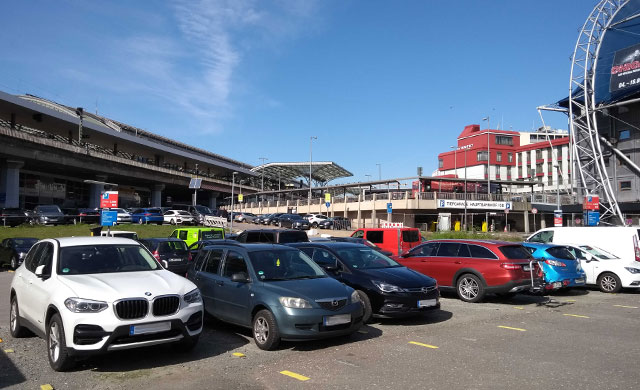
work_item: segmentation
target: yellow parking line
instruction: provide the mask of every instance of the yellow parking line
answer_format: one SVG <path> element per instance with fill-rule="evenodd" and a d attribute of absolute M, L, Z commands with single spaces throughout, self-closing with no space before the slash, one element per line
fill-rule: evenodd
<path fill-rule="evenodd" d="M 432 345 L 421 343 L 420 342 L 410 341 L 409 344 L 411 344 L 416 345 L 433 349 L 438 349 L 439 347 Z"/>
<path fill-rule="evenodd" d="M 500 328 L 506 329 L 519 331 L 524 332 L 527 330 L 525 329 L 512 327 L 506 326 L 497 326 Z"/>
<path fill-rule="evenodd" d="M 571 314 L 564 314 L 562 315 L 567 316 L 579 318 L 589 318 L 591 317 L 581 315 Z"/>
<path fill-rule="evenodd" d="M 12 349 L 4 349 L 4 352 L 7 353 L 14 353 L 14 350 Z"/>
<path fill-rule="evenodd" d="M 525 309 L 522 307 L 514 307 L 514 309 L 523 310 Z"/>
<path fill-rule="evenodd" d="M 279 372 L 282 374 L 293 378 L 302 381 L 306 381 L 310 379 L 310 378 L 293 372 L 286 370 Z"/>
<path fill-rule="evenodd" d="M 570 299 L 566 300 L 566 302 L 576 302 L 576 300 L 574 299 Z"/>
<path fill-rule="evenodd" d="M 242 353 L 236 352 L 231 354 L 234 356 L 237 357 L 246 357 L 246 355 Z"/>
<path fill-rule="evenodd" d="M 619 305 L 613 305 L 614 307 L 627 308 L 634 309 L 638 309 L 638 307 L 637 306 L 633 306 Z"/>
<path fill-rule="evenodd" d="M 40 386 L 41 390 L 54 390 L 53 386 L 49 384 L 44 384 Z"/>
<path fill-rule="evenodd" d="M 12 270 L 8 270 L 9 273 L 13 273 L 16 271 Z"/>

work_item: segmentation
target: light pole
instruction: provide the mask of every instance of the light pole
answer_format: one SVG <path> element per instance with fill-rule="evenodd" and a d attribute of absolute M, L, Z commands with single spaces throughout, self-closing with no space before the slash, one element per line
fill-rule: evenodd
<path fill-rule="evenodd" d="M 378 165 L 379 176 L 379 180 L 381 180 L 381 163 L 376 163 L 377 167 Z"/>
<path fill-rule="evenodd" d="M 464 195 L 465 199 L 464 204 L 464 226 L 465 232 L 467 229 L 467 151 L 468 147 L 465 146 L 464 151 Z"/>
<path fill-rule="evenodd" d="M 262 170 L 261 181 L 261 192 L 264 193 L 264 172 L 265 168 L 264 165 L 266 160 L 268 160 L 268 159 L 264 157 L 257 158 L 262 161 L 262 167 L 261 172 Z M 260 211 L 261 214 L 262 212 L 262 204 L 264 200 L 264 194 L 261 194 Z"/>
<path fill-rule="evenodd" d="M 487 117 L 482 119 L 487 121 L 488 122 L 487 131 L 487 150 L 488 154 L 487 159 L 487 184 L 488 182 L 487 194 L 490 195 L 490 118 L 488 115 Z"/>
<path fill-rule="evenodd" d="M 309 176 L 309 189 L 308 206 L 310 207 L 311 203 L 312 191 L 312 143 L 315 138 L 317 141 L 317 136 L 310 136 L 310 155 Z M 309 211 L 310 213 L 310 209 L 309 207 Z"/>
<path fill-rule="evenodd" d="M 450 148 L 454 150 L 454 173 L 457 178 L 457 152 L 458 148 L 455 146 L 450 146 Z"/>
<path fill-rule="evenodd" d="M 231 201 L 231 208 L 230 227 L 230 232 L 232 232 L 233 226 L 234 217 L 233 213 L 234 209 L 234 191 L 235 179 L 235 175 L 239 173 L 237 172 L 233 172 L 232 175 L 232 182 Z"/>

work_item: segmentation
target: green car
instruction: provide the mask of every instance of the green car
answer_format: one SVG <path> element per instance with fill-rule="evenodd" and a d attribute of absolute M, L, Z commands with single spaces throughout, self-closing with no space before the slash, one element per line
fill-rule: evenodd
<path fill-rule="evenodd" d="M 207 240 L 224 239 L 225 237 L 224 229 L 220 227 L 210 227 L 206 228 L 198 227 L 194 227 L 190 228 L 179 228 L 174 230 L 169 237 L 174 238 L 178 238 L 184 241 L 189 246 L 194 243 L 201 240 Z"/>

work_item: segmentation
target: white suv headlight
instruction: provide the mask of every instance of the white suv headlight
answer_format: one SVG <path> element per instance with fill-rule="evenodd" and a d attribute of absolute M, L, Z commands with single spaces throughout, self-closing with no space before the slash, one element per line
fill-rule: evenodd
<path fill-rule="evenodd" d="M 196 288 L 183 296 L 183 298 L 184 302 L 188 304 L 197 303 L 202 301 L 201 295 L 199 289 Z"/>
<path fill-rule="evenodd" d="M 625 269 L 629 272 L 633 274 L 640 274 L 640 269 L 631 267 L 625 267 Z"/>
<path fill-rule="evenodd" d="M 302 309 L 311 308 L 311 306 L 309 302 L 304 299 L 300 298 L 292 297 L 280 297 L 279 300 L 281 304 L 285 307 L 290 308 L 295 308 Z"/>
<path fill-rule="evenodd" d="M 71 311 L 77 313 L 96 313 L 105 310 L 108 306 L 107 302 L 85 299 L 81 298 L 71 297 L 64 301 L 65 306 Z"/>

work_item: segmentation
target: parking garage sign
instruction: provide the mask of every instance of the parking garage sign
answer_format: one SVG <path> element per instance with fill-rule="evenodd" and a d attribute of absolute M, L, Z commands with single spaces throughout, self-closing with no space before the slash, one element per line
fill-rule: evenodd
<path fill-rule="evenodd" d="M 118 206 L 118 191 L 106 191 L 102 193 L 100 203 L 100 208 L 117 208 Z"/>
<path fill-rule="evenodd" d="M 512 210 L 512 202 L 494 201 L 468 200 L 466 203 L 466 208 L 469 209 L 501 210 L 509 212 L 505 210 Z M 444 208 L 465 209 L 465 200 L 460 200 L 438 199 L 437 202 L 437 208 Z"/>

